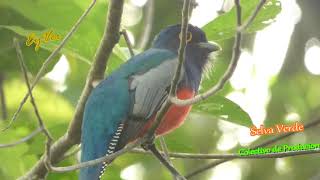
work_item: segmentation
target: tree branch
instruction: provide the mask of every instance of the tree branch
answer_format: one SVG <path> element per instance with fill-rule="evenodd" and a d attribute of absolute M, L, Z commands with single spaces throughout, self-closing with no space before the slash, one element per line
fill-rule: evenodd
<path fill-rule="evenodd" d="M 167 162 L 167 163 L 174 168 L 172 161 L 170 160 L 169 151 L 165 141 L 165 139 L 162 135 L 160 138 L 159 136 L 160 146 L 162 151 L 161 154 L 158 150 L 158 154 L 159 152 Z M 176 180 L 180 177 L 178 177 L 174 174 L 171 172 L 172 175 L 175 180 Z"/>
<path fill-rule="evenodd" d="M 42 130 L 44 134 L 47 138 L 51 140 L 53 139 L 50 134 L 43 122 L 42 118 L 41 117 L 35 101 L 33 96 L 29 80 L 27 73 L 27 68 L 24 62 L 24 60 L 20 45 L 19 44 L 18 39 L 14 38 L 13 41 L 16 51 L 19 62 L 24 78 L 28 91 L 28 93 L 30 97 L 30 101 L 34 109 L 35 114 L 37 118 L 39 126 Z"/>
<path fill-rule="evenodd" d="M 285 152 L 274 153 L 264 154 L 245 156 L 239 156 L 241 155 L 235 153 L 231 154 L 209 154 L 193 153 L 173 152 L 168 152 L 167 157 L 173 158 L 186 159 L 202 160 L 217 159 L 231 160 L 232 159 L 248 159 L 279 158 L 293 156 L 312 154 L 320 153 L 320 149 L 316 149 L 314 150 L 306 150 L 294 152 L 291 151 Z M 153 155 L 152 152 L 146 151 L 140 148 L 135 148 L 131 150 L 130 149 L 129 153 L 144 154 L 149 155 Z M 61 159 L 65 159 L 71 156 L 76 154 L 80 150 L 80 146 L 78 147 L 77 147 L 73 150 L 65 154 Z M 164 151 L 159 151 L 159 152 L 162 156 L 166 156 L 166 152 Z M 2 145 L 0 145 L 0 149 Z"/>
<path fill-rule="evenodd" d="M 172 166 L 172 162 L 170 161 L 170 157 L 169 153 L 170 154 L 164 138 L 162 135 L 160 138 L 159 136 L 160 145 L 163 152 L 164 153 L 160 153 L 163 154 L 163 155 Z"/>
<path fill-rule="evenodd" d="M 168 149 L 164 139 L 164 137 L 160 137 L 160 141 L 161 147 L 164 152 L 163 156 L 164 156 L 165 159 L 164 160 L 162 156 L 161 158 L 161 154 L 158 153 L 160 152 L 158 151 L 157 151 L 156 147 L 154 147 L 157 152 L 152 153 L 162 162 L 163 161 L 167 161 L 163 163 L 166 166 L 168 163 L 170 167 L 168 169 L 171 173 L 175 179 L 181 179 L 181 176 L 178 172 L 178 176 L 175 169 L 175 171 L 171 171 L 172 167 L 174 170 L 174 166 L 172 164 L 168 155 Z M 132 47 L 132 43 L 131 43 L 129 38 L 128 37 L 127 32 L 124 28 L 121 32 L 122 36 L 123 35 L 126 42 L 128 48 L 130 52 L 132 58 L 135 55 Z M 154 151 L 154 148 L 153 150 L 149 149 L 152 151 Z M 158 158 L 159 154 L 160 156 Z"/>
<path fill-rule="evenodd" d="M 19 140 L 18 141 L 6 144 L 0 144 L 0 148 L 4 148 L 11 147 L 24 143 L 29 140 L 35 136 L 39 133 L 43 131 L 42 130 L 40 127 L 34 131 L 27 136 L 23 138 L 22 138 Z"/>
<path fill-rule="evenodd" d="M 124 148 L 109 155 L 96 159 L 80 163 L 79 163 L 75 165 L 63 167 L 57 167 L 51 166 L 50 168 L 53 172 L 57 172 L 60 173 L 72 171 L 82 168 L 93 166 L 104 162 L 108 162 L 113 160 L 117 157 L 127 152 L 136 147 L 141 145 L 144 141 L 144 139 L 140 138 L 134 143 L 132 143 L 128 145 Z"/>
<path fill-rule="evenodd" d="M 93 7 L 96 2 L 96 0 L 92 0 L 92 1 L 88 8 L 82 15 L 68 33 L 64 38 L 59 45 L 49 56 L 45 61 L 41 67 L 34 80 L 32 84 L 31 85 L 31 92 L 43 75 L 49 64 L 53 59 L 59 52 L 63 47 L 69 39 L 77 29 L 83 20 L 87 15 Z M 16 120 L 23 106 L 27 100 L 29 96 L 29 93 L 26 93 L 26 94 L 22 100 L 17 110 L 14 114 L 8 126 L 4 129 L 1 131 L 4 131 L 11 127 L 12 123 Z"/>
<path fill-rule="evenodd" d="M 150 39 L 154 17 L 154 0 L 148 0 L 145 6 L 146 6 L 144 18 L 144 26 L 143 31 L 140 36 L 139 40 L 136 44 L 136 48 L 141 50 L 145 49 Z"/>
<path fill-rule="evenodd" d="M 237 27 L 235 37 L 235 41 L 234 43 L 232 57 L 229 65 L 226 71 L 222 77 L 217 84 L 207 91 L 194 97 L 194 98 L 184 100 L 178 99 L 178 98 L 174 96 L 170 97 L 170 101 L 174 104 L 178 106 L 182 106 L 191 105 L 199 102 L 208 98 L 213 95 L 214 95 L 223 88 L 227 81 L 231 78 L 239 60 L 241 53 L 241 48 L 240 50 L 242 36 L 242 32 L 246 29 L 239 30 L 239 27 L 241 27 L 241 7 L 240 2 L 239 0 L 235 0 L 235 4 L 237 16 L 236 17 L 237 23 Z"/>
<path fill-rule="evenodd" d="M 62 156 L 64 157 L 61 157 L 61 160 L 63 160 L 70 157 L 74 155 L 78 152 L 80 151 L 81 147 L 81 145 L 80 145 L 76 147 L 72 150 L 67 152 Z"/>
<path fill-rule="evenodd" d="M 148 131 L 146 135 L 149 140 L 153 135 L 157 128 L 160 124 L 162 119 L 169 108 L 171 104 L 170 100 L 169 100 L 171 96 L 175 96 L 180 73 L 181 73 L 181 69 L 183 64 L 185 53 L 184 54 L 186 44 L 186 40 L 187 32 L 189 17 L 189 12 L 191 1 L 192 0 L 185 0 L 184 3 L 183 7 L 182 12 L 181 35 L 180 44 L 178 54 L 178 64 L 173 78 L 171 84 L 169 94 L 169 96 L 160 109 L 156 114 L 155 120 L 153 124 L 149 130 Z"/>
<path fill-rule="evenodd" d="M 251 25 L 258 14 L 263 6 L 266 2 L 268 0 L 261 0 L 258 4 L 255 10 L 246 22 L 238 28 L 238 30 L 243 32 L 244 31 Z"/>
<path fill-rule="evenodd" d="M 176 91 L 178 82 L 185 57 L 185 48 L 187 43 L 186 38 L 187 40 L 188 25 L 191 0 L 185 0 L 183 5 L 182 14 L 181 33 L 180 31 L 181 36 L 179 48 L 178 53 L 178 64 L 170 86 L 169 96 L 156 114 L 155 120 L 145 136 L 144 137 L 148 140 L 149 140 L 153 139 L 155 131 L 161 123 L 162 119 L 172 103 L 169 101 L 169 97 L 174 96 L 176 95 Z M 170 163 L 157 152 L 155 152 L 156 148 L 151 145 L 150 147 L 155 149 L 150 149 L 153 153 L 167 168 L 176 179 L 185 179 L 184 177 L 180 175 Z"/>
<path fill-rule="evenodd" d="M 168 169 L 176 180 L 186 180 L 174 167 L 174 166 L 163 157 L 161 153 L 159 153 L 159 152 L 154 144 L 152 144 L 152 145 L 148 147 L 148 148 L 155 157 Z"/>
<path fill-rule="evenodd" d="M 87 77 L 87 81 L 76 108 L 74 116 L 72 120 L 66 133 L 53 144 L 50 149 L 51 153 L 51 159 L 52 165 L 60 161 L 63 154 L 74 145 L 80 142 L 81 131 L 81 127 L 85 103 L 90 93 L 93 88 L 94 81 L 99 80 L 103 78 L 106 67 L 107 61 L 111 53 L 114 46 L 119 40 L 119 32 L 124 0 L 109 0 L 108 15 L 106 21 L 106 25 L 103 37 L 99 47 L 96 54 L 95 59 L 92 65 L 89 73 Z M 35 166 L 24 176 L 19 179 L 41 179 L 45 177 L 47 173 L 47 170 L 45 166 L 45 159 L 43 155 Z M 82 17 L 86 15 L 96 1 L 94 0 L 86 11 Z"/>
<path fill-rule="evenodd" d="M 32 105 L 36 116 L 38 121 L 39 126 L 42 131 L 42 133 L 46 136 L 47 140 L 46 147 L 46 157 L 47 159 L 46 161 L 49 165 L 50 163 L 50 147 L 53 140 L 53 139 L 46 127 L 41 117 L 35 101 L 33 96 L 30 84 L 28 77 L 27 72 L 28 71 L 26 65 L 25 65 L 23 56 L 20 45 L 19 44 L 18 39 L 14 38 L 13 41 L 14 46 L 15 46 L 19 62 L 24 78 L 28 91 L 30 97 L 30 101 Z"/>
<path fill-rule="evenodd" d="M 134 56 L 134 52 L 132 47 L 132 43 L 131 43 L 126 30 L 124 28 L 120 33 L 122 34 L 125 40 L 129 51 L 132 58 Z"/>
<path fill-rule="evenodd" d="M 173 158 L 188 159 L 200 160 L 219 159 L 227 160 L 238 159 L 256 159 L 277 158 L 281 158 L 295 156 L 304 155 L 315 154 L 320 153 L 320 149 L 316 149 L 312 150 L 293 151 L 274 153 L 263 154 L 244 156 L 242 156 L 238 154 L 210 154 L 180 153 L 176 153 L 170 152 L 168 155 Z M 152 155 L 152 153 L 150 152 L 145 151 L 141 149 L 134 149 L 129 152 L 135 153 Z M 162 155 L 166 154 L 162 151 L 158 152 Z"/>

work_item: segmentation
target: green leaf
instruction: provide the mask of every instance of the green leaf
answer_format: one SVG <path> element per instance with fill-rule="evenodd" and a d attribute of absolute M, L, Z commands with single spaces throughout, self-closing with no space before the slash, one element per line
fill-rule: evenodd
<path fill-rule="evenodd" d="M 234 6 L 230 11 L 218 17 L 214 20 L 209 23 L 202 28 L 206 33 L 208 39 L 212 40 L 219 41 L 233 37 L 235 33 L 236 27 L 236 11 Z M 253 22 L 249 27 L 246 32 L 249 33 L 255 32 L 261 30 L 267 26 L 272 22 L 273 22 L 276 16 L 281 10 L 281 6 L 279 0 L 269 0 L 259 12 L 257 16 Z M 245 22 L 251 15 L 255 9 L 257 4 L 259 3 L 259 0 L 247 0 L 241 1 L 242 11 L 242 21 Z"/>
<path fill-rule="evenodd" d="M 246 112 L 238 105 L 232 101 L 224 97 L 220 96 L 214 96 L 210 97 L 201 103 L 193 105 L 193 111 L 197 112 L 204 113 L 215 116 L 221 117 L 225 120 L 230 122 L 249 127 L 251 127 L 253 124 L 251 119 L 247 112 Z"/>
<path fill-rule="evenodd" d="M 43 63 L 50 54 L 50 52 L 49 51 L 44 49 L 39 49 L 36 53 L 33 48 L 25 46 L 25 42 L 24 38 L 13 32 L 6 29 L 2 29 L 0 25 L 0 60 L 1 58 L 0 65 L 0 71 L 2 72 L 11 73 L 16 72 L 20 73 L 21 72 L 19 62 L 17 56 L 16 50 L 13 44 L 13 39 L 14 37 L 18 38 L 25 62 L 28 69 L 32 74 L 36 74 L 42 65 Z M 59 58 L 59 55 L 54 58 L 54 59 L 49 65 L 46 70 L 46 72 L 52 71 L 51 70 Z"/>
<path fill-rule="evenodd" d="M 64 37 L 86 9 L 83 9 L 85 3 L 75 3 L 73 0 L 67 1 L 62 0 L 40 1 L 35 2 L 31 0 L 22 1 L 14 0 L 5 0 L 0 2 L 0 7 L 3 6 L 13 11 L 17 14 L 21 14 L 23 18 L 27 19 L 37 25 L 43 27 L 41 30 L 33 28 L 30 24 L 27 28 L 24 23 L 12 23 L 15 22 L 21 22 L 21 17 L 11 18 L 11 22 L 7 22 L 7 20 L 0 16 L 0 25 L 5 25 L 5 27 L 25 37 L 33 32 L 40 36 L 44 32 L 51 30 L 62 37 Z M 89 62 L 93 59 L 96 50 L 100 42 L 104 30 L 107 7 L 107 3 L 104 1 L 102 2 L 98 2 L 87 17 L 83 21 L 79 27 L 64 47 L 62 51 L 63 54 L 76 56 L 81 60 Z M 61 42 L 59 41 L 52 41 L 49 43 L 42 43 L 41 47 L 51 51 Z M 87 7 L 91 1 L 85 1 Z"/>
<path fill-rule="evenodd" d="M 37 36 L 35 37 L 41 37 L 44 33 L 48 32 L 48 30 L 44 30 L 38 31 L 25 29 L 21 27 L 17 26 L 8 26 L 0 25 L 0 28 L 2 28 L 10 30 L 20 35 L 21 36 L 26 37 L 21 39 L 24 41 L 23 46 L 26 47 L 25 42 L 26 42 L 27 37 L 32 33 L 33 33 Z M 78 59 L 87 63 L 88 64 L 90 64 L 90 60 L 81 53 L 78 53 L 77 47 L 67 46 L 60 51 L 63 54 L 74 56 L 78 58 Z M 56 40 L 54 41 L 50 41 L 46 43 L 41 43 L 40 48 L 40 49 L 44 49 L 48 51 L 54 51 L 59 44 L 61 40 Z M 27 47 L 27 48 L 31 49 L 34 53 L 35 54 L 39 52 L 37 51 L 35 51 L 35 44 L 30 45 L 32 46 Z"/>

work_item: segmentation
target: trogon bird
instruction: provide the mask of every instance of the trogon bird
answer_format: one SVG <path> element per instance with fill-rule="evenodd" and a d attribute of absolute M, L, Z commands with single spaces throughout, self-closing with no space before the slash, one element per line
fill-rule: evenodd
<path fill-rule="evenodd" d="M 168 96 L 170 85 L 178 63 L 178 51 L 180 43 L 180 38 L 181 24 L 170 26 L 161 31 L 155 38 L 152 44 L 151 48 L 133 57 L 123 64 L 95 88 L 94 88 L 87 101 L 85 107 L 82 127 L 81 148 L 81 162 L 87 161 L 99 158 L 117 151 L 144 134 L 153 123 L 155 115 Z M 199 27 L 188 24 L 187 43 L 185 50 L 185 58 L 181 73 L 179 77 L 177 92 L 177 97 L 181 99 L 186 99 L 191 98 L 197 93 L 203 72 L 208 61 L 208 57 L 211 52 L 219 50 L 219 46 L 213 43 L 209 43 L 204 32 Z M 163 135 L 173 130 L 181 125 L 189 112 L 192 106 L 181 106 L 171 105 L 165 115 L 156 131 L 156 136 Z M 100 179 L 105 169 L 106 163 L 102 163 L 97 165 L 81 169 L 79 180 L 95 180 Z"/>

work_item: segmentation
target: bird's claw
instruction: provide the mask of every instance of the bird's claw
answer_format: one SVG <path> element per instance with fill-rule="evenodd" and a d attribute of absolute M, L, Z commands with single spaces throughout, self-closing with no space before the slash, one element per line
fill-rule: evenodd
<path fill-rule="evenodd" d="M 153 134 L 151 137 L 146 139 L 146 141 L 140 146 L 146 151 L 148 151 L 153 145 L 154 147 L 154 143 L 155 137 Z"/>

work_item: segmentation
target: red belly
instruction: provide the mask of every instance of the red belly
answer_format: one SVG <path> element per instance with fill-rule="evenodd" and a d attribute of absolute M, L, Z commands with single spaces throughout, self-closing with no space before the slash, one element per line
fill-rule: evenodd
<path fill-rule="evenodd" d="M 179 127 L 183 122 L 190 111 L 191 110 L 191 106 L 181 106 L 171 105 L 168 110 L 159 126 L 156 131 L 156 135 L 162 135 L 166 134 Z M 188 99 L 193 97 L 194 96 L 194 92 L 187 89 L 179 89 L 177 92 L 177 97 L 180 99 Z M 154 119 L 155 119 L 155 115 L 153 115 L 151 119 L 149 121 L 144 127 L 140 135 L 138 136 L 142 136 L 144 133 L 148 132 L 147 131 L 153 123 Z"/>

